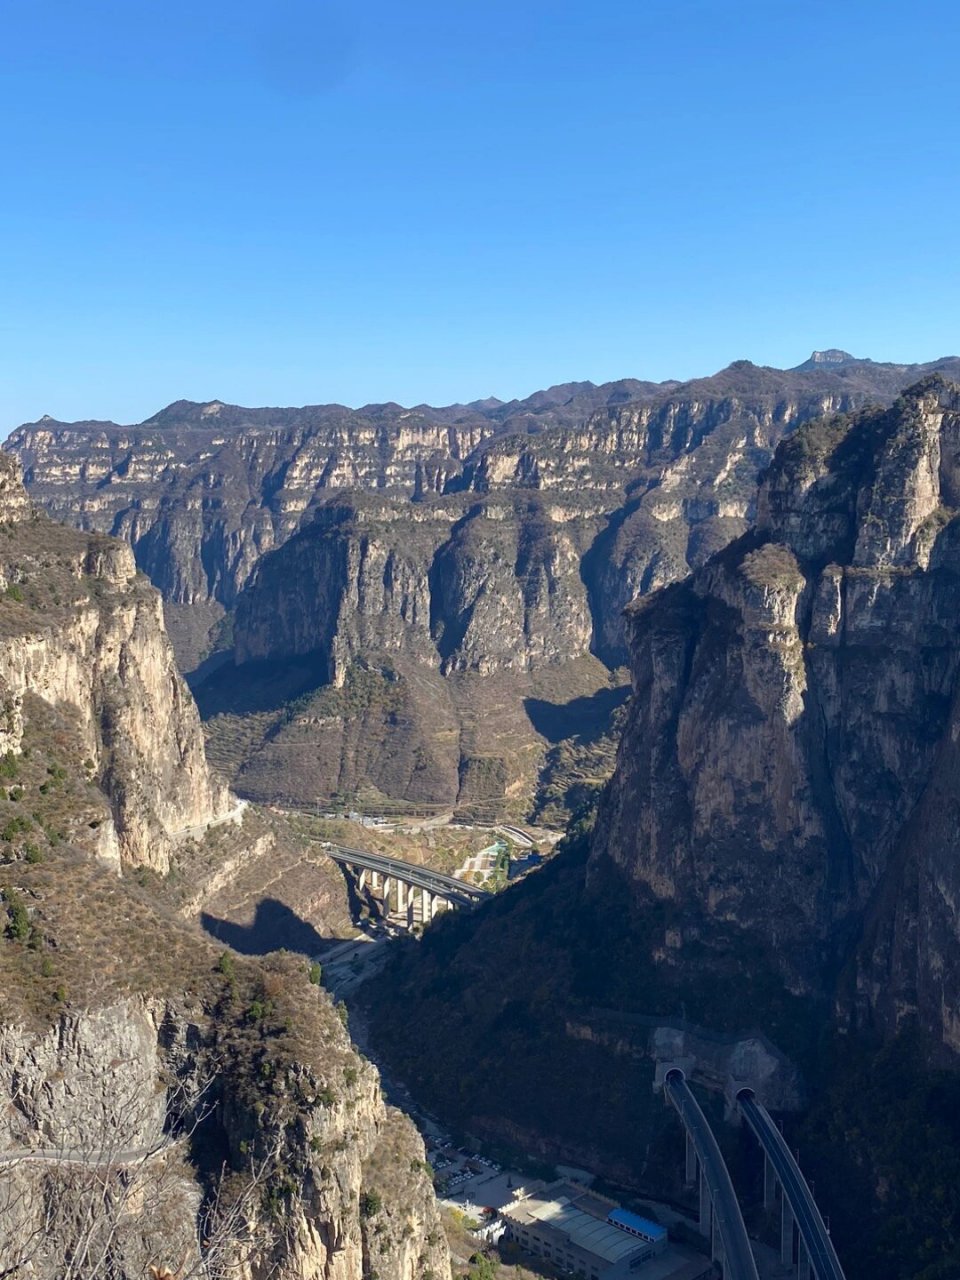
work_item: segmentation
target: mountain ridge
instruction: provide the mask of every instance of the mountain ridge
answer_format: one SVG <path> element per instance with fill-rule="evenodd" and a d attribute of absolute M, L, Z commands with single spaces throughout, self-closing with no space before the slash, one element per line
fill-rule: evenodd
<path fill-rule="evenodd" d="M 269 802 L 292 712 L 272 705 L 266 686 L 295 700 L 317 691 L 316 722 L 371 687 L 371 671 L 346 678 L 362 635 L 373 674 L 405 668 L 398 682 L 384 677 L 360 737 L 373 749 L 357 753 L 347 742 L 319 768 L 320 794 L 382 792 L 392 801 L 423 801 L 420 782 L 412 792 L 380 749 L 400 694 L 414 738 L 425 751 L 442 722 L 442 789 L 430 802 L 455 805 L 470 796 L 517 816 L 541 815 L 545 794 L 559 785 L 549 760 L 566 755 L 597 784 L 595 745 L 550 742 L 534 723 L 548 685 L 562 706 L 584 697 L 606 699 L 608 678 L 627 660 L 623 608 L 634 598 L 681 578 L 746 529 L 754 514 L 758 480 L 780 439 L 811 418 L 892 400 L 916 369 L 857 360 L 829 370 L 783 371 L 738 361 L 716 374 L 684 383 L 566 383 L 478 413 L 471 409 L 409 410 L 387 403 L 360 413 L 335 406 L 277 410 L 178 401 L 136 428 L 42 424 L 15 432 L 7 446 L 20 457 L 30 493 L 55 518 L 124 538 L 163 596 L 168 625 L 187 673 L 217 650 L 227 663 L 256 657 L 270 728 L 252 738 L 223 700 L 232 667 L 222 666 L 201 698 L 214 755 L 255 798 Z M 457 689 L 480 677 L 509 734 L 481 732 Z M 316 523 L 336 533 L 342 553 L 335 565 L 322 549 Z M 303 595 L 302 619 L 266 601 Z M 328 598 L 338 622 L 333 632 L 321 602 Z M 960 375 L 960 359 L 933 363 Z"/>

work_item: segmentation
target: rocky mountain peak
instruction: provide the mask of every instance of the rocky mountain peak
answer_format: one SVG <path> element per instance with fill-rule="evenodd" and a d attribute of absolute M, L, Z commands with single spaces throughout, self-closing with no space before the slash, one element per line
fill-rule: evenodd
<path fill-rule="evenodd" d="M 827 369 L 858 362 L 858 358 L 841 349 L 835 348 L 820 350 L 814 350 L 808 359 L 796 367 L 796 371 L 806 371 L 820 369 Z"/>
<path fill-rule="evenodd" d="M 817 990 L 826 970 L 850 961 L 849 943 L 884 894 L 901 915 L 874 923 L 875 932 L 906 948 L 885 1010 L 891 1021 L 916 1012 L 934 1036 L 960 1051 L 960 1033 L 941 1012 L 956 1005 L 954 978 L 944 969 L 945 939 L 957 935 L 955 827 L 921 843 L 911 825 L 936 783 L 939 799 L 931 814 L 960 805 L 955 774 L 936 777 L 938 754 L 960 720 L 960 647 L 954 626 L 960 585 L 960 387 L 934 374 L 908 390 L 889 408 L 836 415 L 803 426 L 780 445 L 760 492 L 757 525 L 687 579 L 634 607 L 631 645 L 635 697 L 616 772 L 600 814 L 593 859 L 610 858 L 649 896 L 682 904 L 685 915 L 700 919 L 704 938 L 726 920 L 768 948 L 791 991 Z M 878 961 L 873 951 L 858 960 L 863 973 L 875 974 Z"/>

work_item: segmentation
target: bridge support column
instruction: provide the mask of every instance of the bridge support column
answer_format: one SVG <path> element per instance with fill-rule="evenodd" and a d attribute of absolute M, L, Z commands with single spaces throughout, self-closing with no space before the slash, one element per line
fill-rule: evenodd
<path fill-rule="evenodd" d="M 764 1209 L 768 1210 L 772 1208 L 775 1202 L 776 1196 L 776 1176 L 772 1165 L 765 1153 L 764 1156 L 764 1182 L 763 1201 Z"/>
<path fill-rule="evenodd" d="M 781 1242 L 781 1260 L 784 1266 L 792 1266 L 793 1258 L 794 1216 L 786 1195 L 782 1195 Z"/>
<path fill-rule="evenodd" d="M 699 1197 L 699 1233 L 710 1239 L 712 1215 L 710 1195 L 703 1169 L 701 1165 L 700 1172 Z"/>
<path fill-rule="evenodd" d="M 383 888 L 382 892 L 384 917 L 389 917 L 391 910 L 391 904 L 390 899 L 394 881 L 391 877 L 385 876 L 383 882 Z"/>
<path fill-rule="evenodd" d="M 365 868 L 360 868 L 357 874 L 357 880 L 358 890 L 361 894 L 365 888 L 368 874 Z"/>
<path fill-rule="evenodd" d="M 434 896 L 432 905 L 431 918 L 434 918 L 439 912 L 447 907 L 447 903 L 446 900 L 439 896 Z"/>
<path fill-rule="evenodd" d="M 696 1179 L 697 1171 L 697 1161 L 695 1148 L 689 1133 L 686 1133 L 685 1152 L 685 1185 L 692 1186 Z"/>
<path fill-rule="evenodd" d="M 381 876 L 379 872 L 372 869 L 369 873 L 371 892 L 376 895 L 378 895 L 380 890 Z"/>
<path fill-rule="evenodd" d="M 719 1263 L 721 1270 L 725 1270 L 725 1263 L 723 1252 L 722 1244 L 719 1233 L 716 1213 L 714 1211 L 711 1218 L 711 1261 Z"/>
<path fill-rule="evenodd" d="M 405 881 L 397 880 L 397 914 L 402 917 L 406 916 L 408 912 L 408 902 L 410 895 L 409 887 Z"/>
<path fill-rule="evenodd" d="M 798 1280 L 810 1280 L 811 1274 L 811 1268 L 810 1259 L 802 1239 L 800 1239 L 798 1246 Z"/>
<path fill-rule="evenodd" d="M 424 926 L 432 920 L 433 916 L 433 894 L 424 888 L 421 892 L 421 922 Z"/>

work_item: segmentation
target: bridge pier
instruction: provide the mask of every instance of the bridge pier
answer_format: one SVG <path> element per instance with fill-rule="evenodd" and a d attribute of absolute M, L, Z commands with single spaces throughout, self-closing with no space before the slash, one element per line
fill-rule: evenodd
<path fill-rule="evenodd" d="M 352 849 L 325 841 L 317 841 L 329 852 L 329 856 L 348 873 L 360 896 L 377 898 L 384 917 L 404 922 L 409 928 L 428 925 L 440 911 L 456 907 L 471 908 L 490 897 L 487 891 L 424 867 L 359 849 Z"/>
<path fill-rule="evenodd" d="M 763 1202 L 764 1210 L 770 1210 L 775 1203 L 776 1197 L 776 1179 L 774 1169 L 765 1152 L 764 1154 L 764 1179 Z"/>
<path fill-rule="evenodd" d="M 695 1147 L 689 1133 L 685 1133 L 685 1186 L 692 1186 L 696 1180 L 697 1174 L 697 1163 Z"/>
<path fill-rule="evenodd" d="M 781 1261 L 785 1267 L 793 1265 L 794 1215 L 786 1195 L 782 1195 L 781 1203 L 782 1207 L 781 1232 Z"/>
<path fill-rule="evenodd" d="M 712 1210 L 710 1193 L 702 1165 L 700 1171 L 699 1194 L 699 1232 L 707 1238 L 711 1238 L 712 1220 Z"/>
<path fill-rule="evenodd" d="M 798 1243 L 798 1280 L 810 1280 L 811 1274 L 811 1267 L 809 1255 L 802 1239 Z"/>
<path fill-rule="evenodd" d="M 717 1217 L 715 1210 L 711 1217 L 711 1230 L 710 1234 L 711 1242 L 711 1261 L 720 1265 L 721 1271 L 725 1271 L 724 1258 L 722 1244 L 719 1235 Z"/>

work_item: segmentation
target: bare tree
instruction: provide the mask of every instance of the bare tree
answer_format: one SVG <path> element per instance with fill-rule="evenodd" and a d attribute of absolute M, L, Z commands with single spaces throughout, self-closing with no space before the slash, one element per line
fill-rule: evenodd
<path fill-rule="evenodd" d="M 0 1155 L 0 1280 L 47 1276 L 59 1280 L 102 1280 L 143 1275 L 147 1266 L 175 1280 L 224 1280 L 255 1258 L 268 1256 L 277 1240 L 277 1227 L 262 1210 L 267 1184 L 279 1165 L 281 1140 L 239 1172 L 224 1168 L 205 1190 L 184 1158 L 184 1149 L 213 1110 L 208 1083 L 191 1091 L 180 1085 L 168 1094 L 162 1110 L 136 1086 L 111 1097 L 111 1105 L 97 1124 L 75 1125 L 59 1135 L 56 1147 L 24 1149 Z"/>

